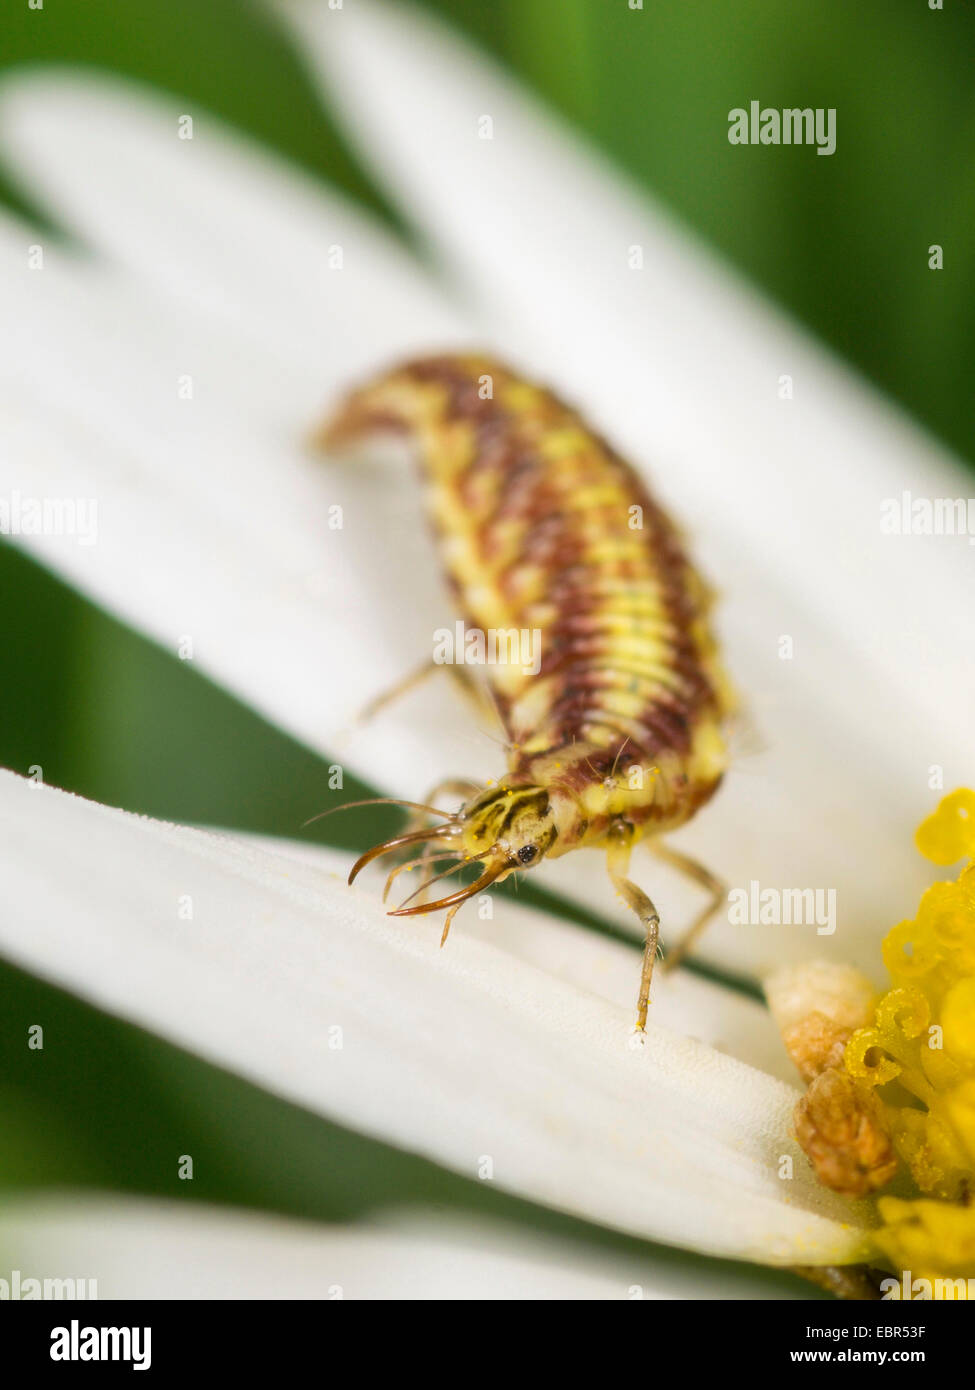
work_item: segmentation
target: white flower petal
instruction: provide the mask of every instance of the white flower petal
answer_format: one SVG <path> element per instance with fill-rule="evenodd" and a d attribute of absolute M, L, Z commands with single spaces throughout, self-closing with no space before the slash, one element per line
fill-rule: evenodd
<path fill-rule="evenodd" d="M 507 896 L 495 895 L 491 900 L 491 918 L 482 919 L 475 903 L 451 930 L 472 936 L 586 993 L 592 993 L 635 1016 L 640 956 L 634 947 L 517 903 Z M 658 970 L 652 989 L 653 1022 L 661 1028 L 696 1040 L 794 1086 L 797 1074 L 782 1045 L 780 1029 L 769 1010 L 755 999 L 682 970 L 669 973 Z M 294 858 L 325 873 L 346 879 L 353 856 L 338 850 L 260 837 L 247 838 L 271 853 Z M 377 869 L 365 871 L 358 882 L 363 891 L 380 894 L 385 871 Z M 408 874 L 401 880 L 404 896 L 418 885 L 419 879 Z"/>
<path fill-rule="evenodd" d="M 270 364 L 264 391 L 284 392 L 285 407 L 277 417 L 286 430 L 295 426 L 287 408 L 294 396 L 293 376 L 313 385 L 305 409 L 317 408 L 326 383 L 373 369 L 377 357 L 428 349 L 430 341 L 451 341 L 463 333 L 463 324 L 413 258 L 374 217 L 225 126 L 206 111 L 186 111 L 186 102 L 104 75 L 70 68 L 8 76 L 3 83 L 2 122 L 5 160 L 32 196 L 49 202 L 58 219 L 116 263 L 205 316 L 223 324 L 240 349 L 261 352 Z M 181 115 L 194 116 L 193 139 L 178 138 Z M 183 346 L 191 357 L 194 339 L 187 337 Z"/>
<path fill-rule="evenodd" d="M 9 1281 L 18 1269 L 20 1289 L 28 1278 L 95 1280 L 97 1299 L 240 1299 L 607 1300 L 632 1298 L 637 1287 L 645 1298 L 792 1298 L 798 1295 L 773 1275 L 716 1268 L 703 1262 L 684 1268 L 649 1251 L 632 1260 L 518 1232 L 497 1223 L 446 1221 L 434 1211 L 368 1225 L 334 1226 L 183 1202 L 77 1194 L 6 1201 L 0 1208 L 0 1249 L 7 1266 L 0 1275 Z"/>
<path fill-rule="evenodd" d="M 428 608 L 436 606 L 437 576 L 430 568 L 425 587 L 411 576 L 422 575 L 428 548 L 421 526 L 405 527 L 400 501 L 418 511 L 415 483 L 403 468 L 380 472 L 324 464 L 300 446 L 314 417 L 307 377 L 304 407 L 291 398 L 290 437 L 260 409 L 234 400 L 229 377 L 240 358 L 226 332 L 185 306 L 174 308 L 140 283 L 82 265 L 47 246 L 43 272 L 27 270 L 27 249 L 37 235 L 20 224 L 0 221 L 0 277 L 5 305 L 30 331 L 0 341 L 0 495 L 7 499 L 92 499 L 98 508 L 95 544 L 49 530 L 14 537 L 83 591 L 175 652 L 187 636 L 199 667 L 318 751 L 328 751 L 375 691 L 396 681 L 430 643 Z M 180 366 L 194 366 L 184 343 L 200 330 L 207 348 L 206 366 L 194 374 L 194 400 L 178 398 Z M 401 710 L 386 746 L 406 748 L 404 782 L 424 774 L 424 756 L 403 736 Z M 454 749 L 467 747 L 467 717 L 441 686 L 445 725 L 457 728 Z M 262 374 L 274 385 L 273 363 L 247 355 L 242 387 L 256 389 Z M 388 631 L 389 614 L 376 595 L 408 595 L 407 610 Z M 403 545 L 376 546 L 376 537 L 401 529 Z M 345 529 L 331 529 L 332 507 L 344 508 Z"/>
<path fill-rule="evenodd" d="M 200 667 L 299 738 L 393 793 L 415 797 L 445 775 L 496 776 L 504 761 L 494 731 L 460 704 L 442 674 L 358 731 L 349 732 L 355 713 L 430 652 L 433 630 L 452 616 L 436 571 L 413 472 L 398 462 L 368 466 L 313 461 L 298 446 L 318 399 L 336 391 L 340 374 L 308 352 L 310 325 L 337 342 L 361 291 L 363 331 L 343 379 L 409 341 L 429 346 L 436 309 L 384 316 L 387 276 L 413 276 L 362 219 L 369 275 L 337 302 L 315 280 L 301 296 L 275 256 L 250 243 L 245 274 L 236 243 L 247 218 L 279 199 L 282 220 L 272 230 L 280 243 L 293 219 L 304 259 L 326 256 L 333 201 L 271 170 L 250 148 L 204 129 L 200 143 L 176 141 L 172 109 L 125 91 L 44 77 L 17 81 L 0 104 L 0 137 L 20 150 L 60 212 L 156 287 L 104 272 L 93 279 L 50 253 L 42 276 L 25 271 L 25 229 L 3 237 L 4 289 L 33 330 L 0 346 L 8 381 L 0 409 L 0 487 L 48 496 L 94 495 L 99 501 L 99 544 L 86 549 L 56 536 L 23 537 L 35 554 L 172 651 L 188 635 Z M 509 240 L 505 263 L 526 257 L 540 308 L 519 328 L 535 369 L 589 399 L 614 433 L 652 461 L 727 588 L 726 642 L 740 683 L 756 704 L 768 752 L 751 760 L 685 834 L 687 846 L 733 885 L 836 889 L 837 933 L 821 937 L 815 927 L 711 926 L 700 955 L 744 975 L 824 947 L 876 972 L 878 935 L 917 898 L 926 870 L 903 846 L 927 799 L 927 763 L 941 760 L 949 780 L 965 776 L 957 728 L 929 749 L 931 725 L 871 673 L 845 619 L 828 628 L 818 607 L 818 576 L 802 590 L 791 559 L 779 577 L 779 540 L 797 535 L 794 520 L 768 478 L 788 455 L 755 443 L 762 470 L 715 465 L 717 440 L 742 438 L 732 414 L 708 443 L 674 444 L 688 385 L 677 383 L 678 367 L 634 348 L 633 361 L 654 361 L 670 406 L 650 409 L 615 347 L 591 349 L 626 328 L 602 281 L 587 314 L 607 313 L 600 330 L 535 339 L 556 312 L 538 256 L 538 205 L 522 188 L 531 233 Z M 630 927 L 632 918 L 608 890 L 601 860 L 590 853 L 541 866 L 537 880 Z M 386 23 L 365 31 L 377 67 L 355 83 L 377 122 L 389 114 L 377 89 L 411 81 Z M 670 941 L 701 905 L 699 892 L 646 859 L 633 872 L 653 890 Z M 697 318 L 713 311 L 723 325 L 728 290 L 655 226 L 654 235 L 680 265 Z M 145 228 L 164 202 L 182 207 L 187 180 L 195 205 L 173 232 L 173 253 Z M 173 382 L 199 331 L 205 350 L 194 402 L 179 401 Z M 444 130 L 422 129 L 431 150 L 456 132 L 458 94 L 448 74 L 432 106 L 444 103 Z M 768 569 L 746 554 L 737 530 L 759 517 L 773 541 Z M 508 113 L 533 150 L 539 140 L 520 100 L 490 88 Z M 509 142 L 495 145 L 495 176 L 526 180 Z M 612 218 L 585 242 L 597 261 L 620 228 Z M 750 305 L 744 319 L 760 334 L 781 334 L 778 322 Z M 350 72 L 364 57 L 354 47 L 358 12 L 341 50 Z M 455 187 L 486 217 L 477 189 L 458 168 Z M 430 170 L 416 169 L 418 202 L 434 206 Z M 798 642 L 796 661 L 779 661 L 776 643 L 785 632 Z M 451 255 L 461 233 L 436 200 Z M 558 168 L 592 179 L 567 146 Z M 329 529 L 329 506 L 344 507 L 344 530 Z M 723 390 L 708 394 L 708 411 L 729 406 Z M 411 168 L 419 155 L 411 146 L 395 156 Z M 478 256 L 491 255 L 474 230 L 469 238 Z M 723 532 L 730 515 L 736 527 L 733 549 Z M 491 269 L 501 288 L 515 270 Z M 679 314 L 656 320 L 678 333 Z"/>
<path fill-rule="evenodd" d="M 449 950 L 438 950 L 436 922 L 405 929 L 385 918 L 371 894 L 358 893 L 285 855 L 274 855 L 228 838 L 148 821 L 5 775 L 0 775 L 0 950 L 13 961 L 298 1103 L 473 1177 L 487 1154 L 499 1187 L 634 1234 L 713 1253 L 777 1264 L 843 1262 L 863 1254 L 867 1213 L 819 1189 L 790 1136 L 795 1090 L 695 1041 L 676 1036 L 651 1023 L 644 1048 L 628 1047 L 632 1014 L 459 931 Z M 779 1177 L 783 1154 L 796 1163 L 792 1180 Z M 193 920 L 179 916 L 180 898 L 192 897 Z"/>

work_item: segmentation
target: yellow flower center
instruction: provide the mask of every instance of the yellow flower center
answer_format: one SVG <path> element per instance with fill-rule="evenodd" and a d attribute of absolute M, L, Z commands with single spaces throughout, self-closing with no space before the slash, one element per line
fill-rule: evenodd
<path fill-rule="evenodd" d="M 955 882 L 937 882 L 924 893 L 915 920 L 900 923 L 885 937 L 883 953 L 893 986 L 877 1003 L 873 1025 L 854 1032 L 844 1053 L 847 1070 L 857 1082 L 874 1088 L 896 1150 L 923 1197 L 911 1200 L 883 1197 L 877 1202 L 882 1224 L 876 1242 L 895 1267 L 931 1284 L 931 1297 L 965 1297 L 965 1280 L 975 1277 L 975 1163 L 975 864 L 969 862 Z M 965 789 L 948 794 L 916 833 L 917 848 L 941 867 L 975 857 L 975 792 Z"/>

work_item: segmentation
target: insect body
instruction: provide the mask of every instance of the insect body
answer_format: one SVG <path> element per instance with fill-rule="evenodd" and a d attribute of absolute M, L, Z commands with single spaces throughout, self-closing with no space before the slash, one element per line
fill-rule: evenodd
<path fill-rule="evenodd" d="M 349 880 L 372 858 L 403 845 L 425 845 L 424 861 L 443 852 L 455 869 L 476 859 L 481 871 L 475 881 L 436 901 L 401 906 L 394 916 L 450 909 L 446 927 L 461 902 L 510 874 L 585 846 L 606 849 L 611 878 L 647 930 L 637 1027 L 645 1024 L 659 922 L 651 900 L 626 877 L 631 848 L 681 826 L 715 792 L 728 763 L 721 725 L 732 703 L 708 624 L 709 592 L 684 553 L 678 533 L 629 466 L 564 403 L 494 360 L 478 356 L 440 356 L 409 362 L 351 394 L 321 437 L 334 448 L 381 431 L 401 432 L 417 445 L 442 566 L 468 629 L 538 632 L 542 651 L 534 670 L 513 662 L 484 666 L 484 676 L 509 738 L 509 767 L 499 783 L 470 795 L 453 817 L 379 845 L 359 860 Z M 718 896 L 718 881 L 687 858 L 660 845 L 657 850 Z"/>

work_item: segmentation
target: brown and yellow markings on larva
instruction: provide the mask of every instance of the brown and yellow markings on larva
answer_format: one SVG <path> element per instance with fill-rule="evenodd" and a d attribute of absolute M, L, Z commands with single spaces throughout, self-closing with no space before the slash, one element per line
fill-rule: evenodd
<path fill-rule="evenodd" d="M 641 840 L 708 890 L 712 898 L 668 963 L 681 955 L 723 895 L 722 885 L 702 867 L 660 843 L 657 837 L 682 825 L 716 791 L 728 763 L 722 727 L 732 702 L 707 619 L 711 595 L 685 555 L 679 534 L 631 468 L 570 407 L 489 357 L 457 354 L 410 361 L 352 392 L 319 437 L 331 449 L 343 448 L 379 432 L 395 431 L 413 441 L 419 454 L 428 512 L 450 589 L 468 630 L 538 632 L 540 661 L 484 665 L 483 676 L 509 737 L 508 769 L 495 786 L 454 783 L 432 789 L 425 801 L 459 788 L 466 798 L 454 814 L 415 804 L 425 822 L 372 849 L 355 863 L 349 882 L 372 860 L 391 850 L 422 848 L 419 855 L 392 870 L 386 892 L 402 869 L 420 864 L 430 872 L 449 861 L 391 914 L 405 916 L 447 909 L 443 940 L 459 904 L 510 874 L 584 846 L 605 849 L 612 883 L 642 921 L 646 932 L 637 1026 L 644 1028 L 660 919 L 648 896 L 627 877 L 631 848 Z M 481 869 L 475 880 L 431 903 L 424 890 L 474 861 Z"/>

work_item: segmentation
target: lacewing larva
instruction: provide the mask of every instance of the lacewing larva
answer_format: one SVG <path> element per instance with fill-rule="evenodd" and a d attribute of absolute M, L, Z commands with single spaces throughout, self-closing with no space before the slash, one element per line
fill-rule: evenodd
<path fill-rule="evenodd" d="M 410 361 L 352 392 L 318 437 L 328 448 L 343 449 L 379 432 L 396 432 L 416 444 L 444 572 L 468 629 L 538 631 L 542 655 L 536 671 L 511 663 L 484 666 L 483 675 L 509 738 L 508 770 L 496 785 L 444 784 L 426 798 L 457 790 L 466 798 L 453 816 L 427 805 L 416 808 L 441 818 L 375 846 L 352 867 L 350 883 L 367 863 L 392 850 L 422 848 L 421 856 L 392 870 L 386 889 L 402 869 L 447 858 L 448 867 L 432 876 L 391 915 L 407 916 L 447 909 L 444 938 L 459 904 L 509 875 L 586 846 L 606 850 L 610 879 L 646 930 L 636 1026 L 644 1030 L 660 920 L 648 895 L 627 877 L 632 848 L 641 840 L 708 890 L 711 899 L 667 964 L 682 955 L 723 896 L 723 885 L 705 869 L 657 839 L 685 823 L 713 795 L 728 765 L 722 726 L 731 709 L 731 695 L 708 623 L 710 592 L 687 558 L 677 531 L 628 464 L 568 406 L 488 356 L 446 355 Z M 431 902 L 423 890 L 473 861 L 481 870 L 474 881 Z"/>

